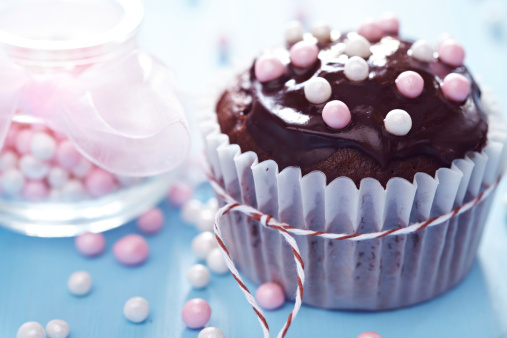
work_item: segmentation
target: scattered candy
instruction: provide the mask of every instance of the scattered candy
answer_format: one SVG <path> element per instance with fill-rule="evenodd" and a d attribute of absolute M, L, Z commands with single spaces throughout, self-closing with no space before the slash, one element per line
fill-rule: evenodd
<path fill-rule="evenodd" d="M 59 319 L 54 319 L 49 322 L 46 326 L 46 332 L 49 338 L 67 338 L 70 332 L 70 328 L 67 322 L 63 320 Z"/>
<path fill-rule="evenodd" d="M 210 251 L 206 258 L 206 263 L 210 269 L 210 270 L 216 274 L 224 274 L 228 272 L 229 272 L 229 270 L 223 257 L 219 249 L 215 248 Z"/>
<path fill-rule="evenodd" d="M 210 273 L 207 267 L 201 264 L 194 264 L 187 272 L 187 278 L 193 288 L 200 289 L 204 288 L 205 287 L 209 284 L 210 278 Z"/>
<path fill-rule="evenodd" d="M 367 331 L 360 334 L 359 334 L 357 338 L 382 338 L 381 335 L 375 332 L 371 331 Z"/>
<path fill-rule="evenodd" d="M 213 229 L 215 218 L 215 213 L 211 210 L 204 208 L 206 209 L 203 209 L 198 213 L 197 218 L 195 222 L 196 227 L 202 232 L 203 231 L 212 231 Z"/>
<path fill-rule="evenodd" d="M 24 155 L 19 162 L 19 166 L 21 170 L 26 177 L 31 179 L 38 180 L 42 179 L 47 176 L 50 170 L 50 166 L 45 162 L 38 159 L 31 155 Z"/>
<path fill-rule="evenodd" d="M 255 65 L 255 75 L 257 79 L 261 82 L 268 82 L 276 79 L 282 76 L 285 71 L 285 67 L 279 58 L 274 56 L 262 56 L 256 60 Z"/>
<path fill-rule="evenodd" d="M 11 196 L 15 196 L 21 192 L 25 184 L 25 178 L 23 174 L 19 170 L 15 169 L 10 169 L 5 171 L 1 177 L 1 185 L 2 191 Z"/>
<path fill-rule="evenodd" d="M 358 29 L 358 34 L 364 37 L 368 40 L 372 42 L 376 42 L 380 40 L 381 39 L 383 34 L 383 30 L 378 23 L 372 20 L 368 20 L 363 23 L 362 23 Z"/>
<path fill-rule="evenodd" d="M 271 283 L 265 283 L 259 286 L 256 292 L 255 296 L 259 305 L 263 308 L 267 310 L 272 310 L 276 309 L 280 307 L 284 304 L 285 300 L 285 296 L 283 290 L 281 286 L 275 283 L 269 282 Z"/>
<path fill-rule="evenodd" d="M 223 332 L 219 329 L 215 327 L 207 327 L 200 331 L 198 338 L 225 338 L 225 336 Z"/>
<path fill-rule="evenodd" d="M 344 73 L 347 78 L 352 81 L 362 81 L 368 78 L 369 72 L 369 67 L 366 61 L 362 58 L 358 56 L 354 56 L 349 58 L 345 64 L 344 69 Z"/>
<path fill-rule="evenodd" d="M 327 80 L 322 77 L 315 77 L 308 80 L 304 88 L 304 92 L 306 99 L 310 102 L 315 104 L 319 104 L 324 102 L 328 100 L 331 96 L 332 90 L 331 86 Z"/>
<path fill-rule="evenodd" d="M 208 322 L 211 316 L 211 309 L 208 303 L 203 299 L 195 298 L 188 301 L 184 306 L 182 312 L 182 318 L 184 322 L 188 327 L 192 329 L 196 329 L 204 327 Z"/>
<path fill-rule="evenodd" d="M 389 34 L 397 34 L 399 30 L 399 21 L 397 17 L 394 14 L 390 13 L 384 13 L 377 22 L 378 26 L 382 29 L 384 33 Z"/>
<path fill-rule="evenodd" d="M 152 208 L 144 213 L 138 217 L 137 221 L 137 225 L 138 229 L 144 233 L 149 234 L 154 234 L 160 231 L 163 226 L 165 221 L 165 217 L 161 209 L 157 208 Z"/>
<path fill-rule="evenodd" d="M 293 45 L 290 49 L 290 59 L 293 65 L 297 67 L 304 68 L 308 67 L 312 65 L 317 61 L 318 57 L 319 51 L 318 47 L 314 43 L 306 41 L 300 41 Z"/>
<path fill-rule="evenodd" d="M 411 129 L 412 125 L 412 121 L 410 115 L 406 111 L 399 109 L 394 109 L 387 114 L 384 120 L 384 124 L 387 131 L 392 134 L 398 136 L 403 136 L 407 134 Z"/>
<path fill-rule="evenodd" d="M 37 132 L 33 134 L 30 143 L 30 151 L 32 155 L 36 158 L 40 160 L 47 160 L 52 158 L 55 154 L 57 145 L 55 141 L 51 136 L 44 132 Z"/>
<path fill-rule="evenodd" d="M 117 183 L 114 176 L 110 173 L 104 170 L 99 168 L 95 168 L 89 172 L 85 179 L 85 186 L 88 193 L 93 197 L 101 197 L 109 194 L 113 192 L 117 187 Z"/>
<path fill-rule="evenodd" d="M 455 73 L 451 73 L 444 78 L 442 85 L 442 91 L 445 97 L 453 101 L 460 102 L 464 101 L 468 97 L 470 90 L 470 83 L 468 79 L 464 76 L 460 74 Z"/>
<path fill-rule="evenodd" d="M 458 67 L 462 66 L 465 57 L 465 53 L 464 49 L 461 44 L 454 40 L 449 38 L 443 41 L 440 45 L 438 51 L 439 59 L 445 63 L 449 65 L 454 67 Z"/>
<path fill-rule="evenodd" d="M 119 262 L 125 265 L 131 266 L 138 265 L 144 263 L 147 259 L 149 255 L 149 249 L 148 245 L 146 241 L 142 236 L 135 234 L 131 234 L 123 237 L 116 242 L 113 247 L 113 251 L 114 255 Z"/>
<path fill-rule="evenodd" d="M 290 21 L 287 25 L 285 31 L 285 39 L 288 44 L 293 44 L 303 39 L 304 29 L 302 25 L 299 21 L 295 20 L 294 21 Z"/>
<path fill-rule="evenodd" d="M 83 255 L 89 257 L 95 257 L 103 253 L 106 245 L 106 241 L 104 235 L 100 233 L 92 233 L 88 232 L 80 235 L 76 237 L 74 242 L 77 250 Z"/>
<path fill-rule="evenodd" d="M 44 182 L 40 181 L 28 181 L 23 188 L 21 194 L 24 199 L 30 202 L 39 202 L 47 198 L 49 194 L 48 188 Z"/>
<path fill-rule="evenodd" d="M 397 88 L 401 94 L 409 98 L 413 98 L 418 97 L 422 93 L 424 86 L 424 81 L 421 75 L 416 72 L 412 71 L 405 71 L 398 76 L 395 82 Z"/>
<path fill-rule="evenodd" d="M 432 62 L 434 59 L 434 48 L 425 40 L 418 40 L 412 45 L 410 50 L 408 52 L 411 57 L 422 62 Z"/>
<path fill-rule="evenodd" d="M 324 121 L 330 128 L 337 129 L 341 129 L 345 127 L 350 123 L 351 119 L 351 114 L 349 109 L 346 104 L 338 100 L 334 100 L 327 103 L 324 107 L 322 113 L 322 117 Z"/>
<path fill-rule="evenodd" d="M 17 338 L 46 338 L 46 333 L 43 327 L 40 323 L 33 321 L 29 322 L 27 322 L 21 325 L 21 326 L 18 330 L 17 334 Z"/>
<path fill-rule="evenodd" d="M 176 182 L 170 189 L 168 196 L 169 202 L 174 206 L 180 207 L 190 200 L 193 194 L 193 190 L 192 186 L 184 182 Z"/>
<path fill-rule="evenodd" d="M 371 53 L 370 48 L 370 44 L 368 40 L 359 34 L 355 34 L 351 33 L 352 34 L 348 34 L 348 37 L 345 43 L 345 53 L 350 57 L 354 56 L 358 56 L 364 58 L 369 57 Z"/>
<path fill-rule="evenodd" d="M 202 204 L 199 200 L 193 199 L 185 203 L 182 208 L 181 212 L 181 216 L 183 221 L 188 224 L 195 224 L 197 217 L 199 213 L 202 208 Z"/>
<path fill-rule="evenodd" d="M 83 296 L 89 293 L 91 289 L 92 285 L 92 279 L 89 273 L 85 271 L 77 271 L 70 275 L 68 282 L 68 288 L 70 292 L 74 295 L 79 296 Z"/>
<path fill-rule="evenodd" d="M 331 28 L 326 23 L 322 22 L 316 22 L 313 26 L 311 30 L 312 35 L 321 43 L 325 43 L 330 41 L 331 33 Z"/>
<path fill-rule="evenodd" d="M 205 231 L 196 236 L 192 241 L 191 246 L 193 251 L 198 259 L 205 259 L 208 255 L 213 249 L 217 248 L 217 243 L 214 234 L 208 231 Z"/>
<path fill-rule="evenodd" d="M 140 323 L 146 320 L 149 314 L 149 303 L 145 298 L 141 297 L 133 297 L 126 301 L 123 310 L 124 316 L 130 321 L 136 323 Z"/>

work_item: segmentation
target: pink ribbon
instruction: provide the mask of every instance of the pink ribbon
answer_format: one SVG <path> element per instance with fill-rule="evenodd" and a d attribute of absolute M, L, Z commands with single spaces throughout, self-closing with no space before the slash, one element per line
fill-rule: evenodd
<path fill-rule="evenodd" d="M 160 174 L 176 167 L 185 159 L 190 147 L 190 138 L 188 128 L 182 105 L 176 96 L 170 72 L 162 63 L 143 51 L 133 50 L 123 57 L 68 71 L 57 71 L 38 73 L 36 68 L 30 70 L 8 62 L 0 62 L 0 149 L 3 144 L 14 114 L 18 111 L 42 118 L 49 127 L 65 133 L 77 149 L 87 158 L 99 166 L 116 174 L 132 176 L 147 176 Z"/>

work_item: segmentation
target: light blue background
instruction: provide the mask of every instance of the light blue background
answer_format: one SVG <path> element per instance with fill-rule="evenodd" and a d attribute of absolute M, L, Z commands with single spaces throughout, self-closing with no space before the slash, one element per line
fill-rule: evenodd
<path fill-rule="evenodd" d="M 105 234 L 108 242 L 107 253 L 96 259 L 85 259 L 75 251 L 72 239 L 47 239 L 29 238 L 0 229 L 0 337 L 14 337 L 18 328 L 24 321 L 35 320 L 45 324 L 54 317 L 66 320 L 71 326 L 71 338 L 197 337 L 198 331 L 186 329 L 180 318 L 181 308 L 187 299 L 201 297 L 209 301 L 213 311 L 209 325 L 221 328 L 228 337 L 259 337 L 261 333 L 256 317 L 231 277 L 214 276 L 208 288 L 202 291 L 193 291 L 185 279 L 186 270 L 196 261 L 190 250 L 190 241 L 196 234 L 195 230 L 182 224 L 177 210 L 162 202 L 167 218 L 166 226 L 160 235 L 148 238 L 152 253 L 146 265 L 135 268 L 127 268 L 117 263 L 110 252 L 115 240 L 128 233 L 136 232 L 133 223 Z M 230 59 L 241 59 L 253 56 L 264 46 L 274 45 L 282 41 L 284 22 L 305 11 L 307 21 L 326 20 L 341 29 L 353 27 L 365 17 L 378 15 L 385 10 L 395 10 L 401 18 L 403 35 L 434 40 L 441 32 L 449 32 L 467 47 L 467 63 L 475 74 L 494 87 L 497 96 L 506 104 L 507 48 L 506 40 L 507 26 L 504 22 L 495 28 L 485 20 L 488 12 L 506 12 L 502 4 L 494 11 L 494 1 L 464 0 L 392 1 L 300 1 L 180 0 L 176 1 L 146 0 L 146 18 L 141 37 L 142 44 L 170 65 L 174 70 L 181 94 L 191 113 L 196 109 L 192 103 L 203 94 L 219 72 L 221 63 L 218 42 L 222 35 L 228 36 L 230 44 Z M 399 337 L 507 337 L 507 230 L 504 207 L 498 197 L 479 251 L 479 258 L 469 277 L 455 289 L 434 301 L 403 310 L 378 313 L 359 313 L 335 312 L 303 307 L 289 332 L 289 337 L 338 337 L 353 338 L 363 331 L 372 330 L 379 332 L 384 338 Z M 146 324 L 127 323 L 122 314 L 124 301 L 133 296 L 143 296 L 150 302 L 151 314 Z M 82 299 L 71 296 L 66 289 L 67 278 L 72 272 L 83 269 L 89 271 L 94 279 L 93 292 Z M 270 325 L 275 332 L 281 327 L 293 305 L 288 302 L 282 309 L 266 314 Z M 202 200 L 211 196 L 210 188 L 203 186 L 197 193 Z M 499 198 L 507 189 L 505 181 L 499 188 Z"/>

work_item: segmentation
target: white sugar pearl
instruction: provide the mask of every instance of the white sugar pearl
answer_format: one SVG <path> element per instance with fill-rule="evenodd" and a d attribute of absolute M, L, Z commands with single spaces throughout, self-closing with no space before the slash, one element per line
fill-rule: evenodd
<path fill-rule="evenodd" d="M 1 177 L 1 181 L 2 189 L 6 194 L 12 196 L 16 195 L 20 193 L 24 186 L 26 181 L 24 176 L 19 170 L 15 169 L 10 169 L 5 171 Z"/>
<path fill-rule="evenodd" d="M 364 58 L 368 58 L 371 54 L 370 47 L 370 43 L 367 39 L 362 36 L 358 34 L 352 34 L 354 33 L 348 35 L 348 38 L 345 43 L 345 53 L 350 57 L 354 56 L 358 56 Z"/>
<path fill-rule="evenodd" d="M 403 136 L 407 134 L 411 129 L 412 125 L 412 121 L 410 115 L 406 111 L 399 109 L 394 109 L 388 113 L 384 120 L 384 124 L 387 131 L 392 134 L 398 136 Z"/>
<path fill-rule="evenodd" d="M 200 259 L 206 259 L 207 255 L 214 249 L 217 248 L 217 243 L 214 234 L 208 231 L 199 234 L 193 239 L 191 244 L 192 250 L 196 256 Z"/>
<path fill-rule="evenodd" d="M 307 81 L 304 88 L 304 92 L 306 99 L 310 102 L 315 104 L 319 104 L 324 102 L 328 100 L 331 96 L 332 90 L 331 86 L 327 80 L 321 77 L 314 77 Z"/>
<path fill-rule="evenodd" d="M 46 333 L 43 327 L 40 323 L 32 321 L 31 322 L 27 322 L 21 325 L 21 326 L 18 330 L 16 338 L 46 338 Z"/>
<path fill-rule="evenodd" d="M 67 181 L 69 177 L 69 173 L 65 170 L 59 167 L 54 167 L 50 169 L 47 179 L 50 186 L 54 188 L 59 188 L 63 186 Z"/>
<path fill-rule="evenodd" d="M 215 198 L 210 198 L 206 203 L 206 208 L 207 208 L 213 212 L 215 215 L 219 208 L 219 204 L 217 199 Z"/>
<path fill-rule="evenodd" d="M 212 210 L 205 208 L 200 211 L 197 216 L 195 224 L 199 231 L 213 231 L 214 224 L 215 218 L 215 214 Z"/>
<path fill-rule="evenodd" d="M 207 327 L 200 331 L 198 338 L 225 338 L 225 336 L 223 332 L 219 329 L 215 327 Z"/>
<path fill-rule="evenodd" d="M 48 175 L 50 168 L 49 164 L 39 159 L 38 159 L 31 155 L 26 155 L 21 158 L 19 162 L 19 166 L 21 170 L 25 175 L 27 177 L 31 179 L 38 180 L 45 178 Z"/>
<path fill-rule="evenodd" d="M 345 64 L 344 69 L 344 73 L 347 78 L 352 81 L 362 81 L 368 78 L 369 72 L 369 67 L 366 61 L 362 58 L 358 56 L 354 56 L 349 58 Z"/>
<path fill-rule="evenodd" d="M 78 181 L 80 180 L 70 179 L 72 180 L 69 180 L 64 184 L 60 190 L 62 200 L 69 202 L 72 202 L 77 201 L 82 199 L 86 196 L 85 189 L 82 182 Z"/>
<path fill-rule="evenodd" d="M 290 21 L 286 26 L 285 35 L 285 39 L 288 44 L 293 44 L 303 39 L 304 29 L 302 25 L 299 21 L 293 20 L 295 21 Z"/>
<path fill-rule="evenodd" d="M 193 287 L 197 289 L 201 289 L 207 286 L 210 280 L 210 273 L 207 267 L 201 264 L 194 264 L 187 272 L 187 278 L 189 282 L 192 286 Z"/>
<path fill-rule="evenodd" d="M 206 263 L 212 272 L 216 273 L 217 274 L 224 274 L 228 272 L 229 270 L 223 257 L 219 249 L 215 248 L 207 255 L 206 259 Z"/>
<path fill-rule="evenodd" d="M 49 322 L 46 326 L 46 332 L 49 338 L 67 338 L 70 332 L 70 328 L 67 322 L 63 320 L 58 319 L 54 319 Z"/>
<path fill-rule="evenodd" d="M 85 158 L 83 156 L 79 161 L 79 162 L 72 170 L 73 175 L 78 178 L 83 178 L 88 174 L 92 167 L 92 163 Z"/>
<path fill-rule="evenodd" d="M 8 150 L 0 154 L 0 171 L 5 171 L 12 168 L 15 168 L 17 164 L 18 160 L 18 156 L 12 151 Z"/>
<path fill-rule="evenodd" d="M 195 224 L 197 220 L 197 217 L 203 207 L 201 202 L 200 201 L 195 199 L 192 199 L 188 201 L 182 206 L 181 214 L 182 220 L 188 224 Z"/>
<path fill-rule="evenodd" d="M 70 292 L 74 295 L 79 296 L 87 295 L 90 291 L 92 286 L 92 279 L 89 273 L 85 271 L 77 271 L 70 275 L 68 282 L 68 288 Z"/>
<path fill-rule="evenodd" d="M 36 132 L 32 137 L 30 143 L 30 151 L 33 156 L 41 160 L 46 160 L 50 159 L 54 156 L 56 149 L 57 145 L 55 141 L 51 136 L 46 133 L 42 132 Z"/>
<path fill-rule="evenodd" d="M 413 58 L 423 62 L 430 62 L 434 60 L 434 47 L 425 40 L 417 40 L 411 47 L 411 48 L 408 53 Z"/>
<path fill-rule="evenodd" d="M 124 314 L 127 319 L 135 323 L 139 323 L 145 321 L 149 314 L 149 303 L 145 298 L 141 297 L 135 297 L 128 299 L 124 306 L 123 311 Z"/>
<path fill-rule="evenodd" d="M 316 22 L 313 26 L 311 30 L 312 35 L 320 42 L 324 43 L 329 41 L 330 40 L 331 30 L 330 26 L 323 22 Z"/>

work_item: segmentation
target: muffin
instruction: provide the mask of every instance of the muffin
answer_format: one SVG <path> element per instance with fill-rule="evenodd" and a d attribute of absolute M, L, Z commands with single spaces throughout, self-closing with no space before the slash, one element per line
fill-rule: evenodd
<path fill-rule="evenodd" d="M 452 38 L 445 38 L 436 48 L 424 40 L 411 41 L 398 37 L 398 21 L 392 17 L 363 24 L 356 32 L 339 33 L 324 25 L 315 26 L 311 33 L 303 34 L 300 26 L 292 24 L 286 34 L 287 46 L 265 51 L 222 92 L 213 111 L 203 125 L 207 155 L 213 180 L 219 183 L 232 198 L 293 227 L 327 233 L 344 234 L 342 239 L 327 239 L 320 236 L 294 235 L 305 263 L 306 282 L 303 303 L 323 308 L 357 310 L 382 310 L 407 306 L 433 298 L 458 284 L 471 268 L 496 184 L 504 168 L 506 131 L 502 120 L 485 103 L 479 86 L 463 63 L 465 55 L 463 47 Z M 243 274 L 256 283 L 277 282 L 283 286 L 288 298 L 293 297 L 297 284 L 293 253 L 278 233 L 239 213 L 228 213 L 220 226 L 235 263 Z M 442 221 L 441 215 L 450 215 Z"/>

